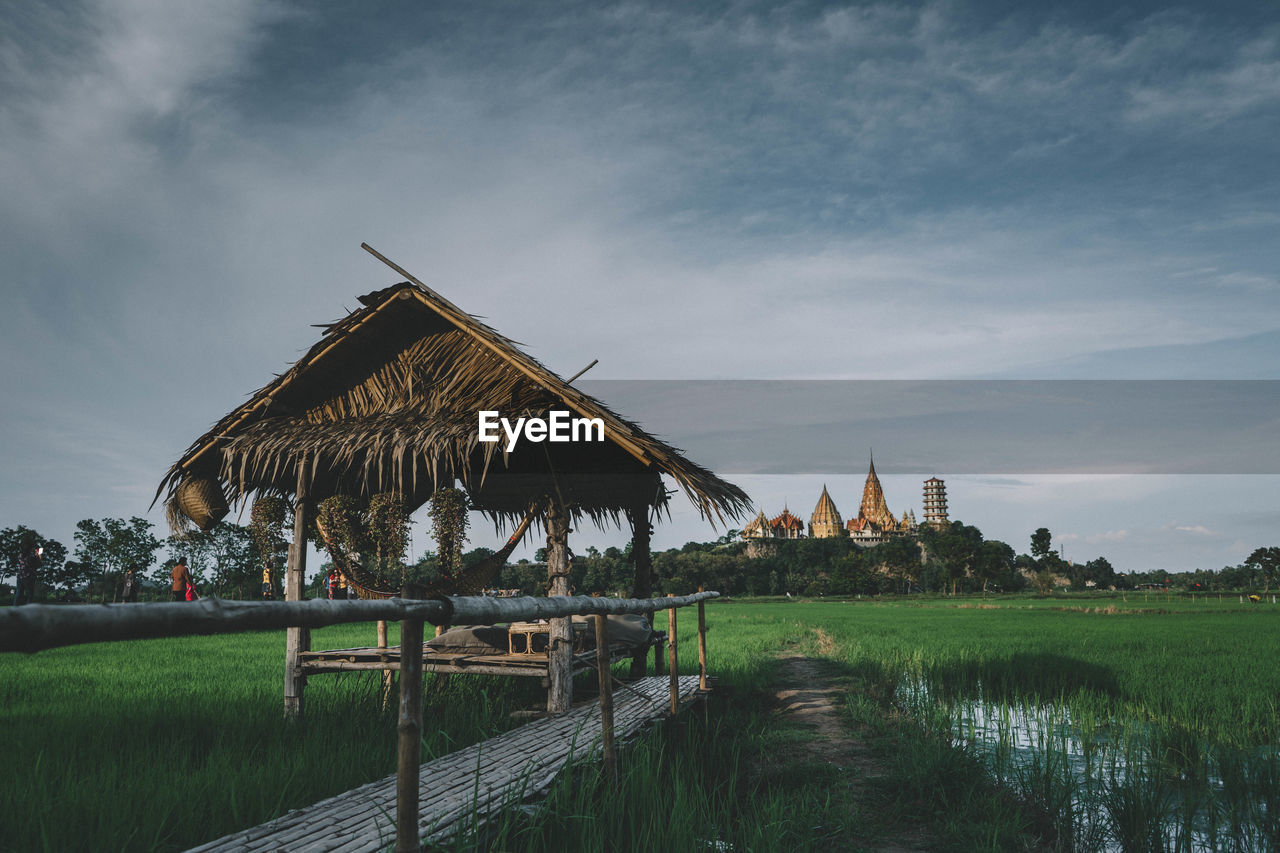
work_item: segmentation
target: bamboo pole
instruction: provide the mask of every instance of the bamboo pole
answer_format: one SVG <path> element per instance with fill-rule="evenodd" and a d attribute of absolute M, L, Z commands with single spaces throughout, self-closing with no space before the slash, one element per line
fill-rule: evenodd
<path fill-rule="evenodd" d="M 309 506 L 306 461 L 305 457 L 298 459 L 293 540 L 289 548 L 285 595 L 286 602 L 301 602 L 304 597 L 304 580 L 306 564 L 306 543 Z M 292 625 L 286 631 L 286 653 L 284 683 L 284 715 L 290 719 L 298 719 L 303 715 L 306 677 L 299 668 L 300 653 L 310 650 L 310 628 Z"/>
<path fill-rule="evenodd" d="M 707 675 L 706 627 L 705 618 L 705 604 L 702 600 L 697 605 L 698 629 L 699 682 L 699 690 L 704 691 L 708 690 Z M 699 586 L 699 593 L 704 590 Z"/>
<path fill-rule="evenodd" d="M 632 558 L 634 562 L 634 578 L 632 594 L 634 598 L 648 598 L 652 592 L 650 541 L 652 527 L 649 521 L 649 504 L 642 504 L 629 510 L 627 514 L 632 528 Z M 629 674 L 632 679 L 644 677 L 646 666 L 646 651 L 641 649 L 633 656 Z M 655 671 L 660 671 L 661 662 L 660 655 L 655 664 Z"/>
<path fill-rule="evenodd" d="M 599 698 L 601 719 L 603 760 L 606 776 L 611 786 L 616 788 L 618 784 L 618 771 L 614 735 L 613 703 L 611 661 L 607 637 L 606 618 L 603 614 L 594 616 L 599 688 Z"/>
<path fill-rule="evenodd" d="M 573 644 L 571 619 L 566 616 L 550 619 L 548 658 L 548 683 L 547 711 L 552 714 L 566 712 L 572 705 L 572 661 Z M 568 595 L 570 564 L 567 545 L 568 517 L 564 506 L 554 497 L 549 501 L 546 519 L 549 596 Z"/>
<path fill-rule="evenodd" d="M 669 633 L 668 637 L 669 657 L 670 701 L 670 710 L 672 715 L 678 714 L 679 705 L 678 661 L 677 646 L 677 609 L 673 607 L 668 610 L 668 619 Z M 669 594 L 668 598 L 674 598 L 674 594 Z"/>
<path fill-rule="evenodd" d="M 381 705 L 384 711 L 390 698 L 394 682 L 394 674 L 390 669 L 382 671 Z M 388 627 L 386 619 L 377 621 L 377 648 L 382 649 L 388 648 Z"/>
<path fill-rule="evenodd" d="M 35 652 L 50 648 L 99 642 L 282 629 L 289 626 L 316 628 L 346 623 L 419 618 L 432 623 L 492 625 L 496 623 L 602 613 L 648 614 L 674 606 L 683 607 L 720 595 L 714 591 L 679 598 L 621 599 L 579 596 L 495 598 L 486 596 L 450 597 L 438 600 L 409 601 L 402 599 L 331 601 L 323 598 L 296 602 L 225 600 L 209 597 L 190 603 L 137 603 L 71 606 L 42 604 L 0 608 L 0 651 Z"/>
<path fill-rule="evenodd" d="M 410 617 L 401 623 L 400 688 L 397 763 L 397 832 L 396 853 L 417 853 L 421 848 L 418 832 L 419 806 L 419 767 L 421 760 L 423 648 L 423 619 Z M 407 599 L 421 598 L 421 592 L 413 585 L 406 585 L 402 596 Z"/>

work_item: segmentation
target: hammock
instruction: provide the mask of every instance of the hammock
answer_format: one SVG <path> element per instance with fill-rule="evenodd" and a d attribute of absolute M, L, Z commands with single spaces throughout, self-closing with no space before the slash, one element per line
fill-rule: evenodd
<path fill-rule="evenodd" d="M 462 570 L 457 576 L 450 578 L 441 577 L 427 585 L 428 596 L 457 595 L 479 595 L 489 586 L 530 527 L 537 514 L 537 506 L 533 505 L 528 511 L 501 550 Z M 339 572 L 346 577 L 349 585 L 361 599 L 386 599 L 402 595 L 399 588 L 388 588 L 385 580 L 361 566 L 357 555 L 350 554 L 330 535 L 321 521 L 317 518 L 316 526 L 324 543 L 325 548 Z"/>

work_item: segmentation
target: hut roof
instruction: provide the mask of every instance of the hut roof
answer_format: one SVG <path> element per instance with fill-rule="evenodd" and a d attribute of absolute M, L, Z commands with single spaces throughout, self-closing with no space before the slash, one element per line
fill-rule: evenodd
<path fill-rule="evenodd" d="M 403 282 L 358 298 L 363 307 L 324 329 L 321 339 L 296 363 L 215 424 L 183 453 L 162 479 L 156 496 L 166 493 L 171 511 L 182 506 L 177 497 L 189 483 L 212 481 L 234 503 L 253 493 L 293 495 L 302 459 L 310 494 L 318 500 L 331 494 L 399 491 L 413 508 L 425 503 L 437 485 L 462 480 L 475 507 L 502 521 L 523 515 L 535 498 L 558 493 L 576 516 L 585 514 L 598 521 L 641 506 L 662 506 L 668 496 L 659 475 L 670 475 L 708 521 L 739 519 L 751 506 L 747 495 L 557 376 L 507 338 L 420 283 Z M 553 408 L 603 421 L 605 442 L 521 443 L 508 454 L 504 444 L 478 441 L 478 411 L 496 410 L 506 417 L 543 416 Z"/>

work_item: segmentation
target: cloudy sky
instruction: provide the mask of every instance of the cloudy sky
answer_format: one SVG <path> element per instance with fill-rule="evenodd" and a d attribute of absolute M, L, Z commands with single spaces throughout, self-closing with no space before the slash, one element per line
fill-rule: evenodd
<path fill-rule="evenodd" d="M 1280 379 L 1280 14 L 1273 3 L 1060 3 L 471 3 L 96 2 L 39 4 L 0 0 L 0 395 L 0 526 L 29 525 L 70 545 L 77 519 L 144 514 L 165 469 L 197 435 L 301 354 L 327 323 L 398 277 L 358 248 L 365 240 L 566 376 L 599 357 L 592 379 Z M 1071 474 L 976 472 L 950 475 L 953 514 L 1024 551 L 1032 528 L 1049 525 L 1075 559 L 1107 554 L 1120 569 L 1222 567 L 1277 541 L 1280 481 L 1273 473 Z M 824 477 L 745 474 L 741 482 L 767 511 L 811 510 Z M 664 547 L 716 534 L 680 510 L 656 539 Z M 920 508 L 919 471 L 884 478 L 891 506 Z M 843 510 L 856 509 L 861 477 L 829 478 Z M 861 461 L 869 441 L 851 429 L 847 455 Z M 909 450 L 876 444 L 881 469 Z M 579 542 L 620 543 L 621 535 L 584 533 Z"/>

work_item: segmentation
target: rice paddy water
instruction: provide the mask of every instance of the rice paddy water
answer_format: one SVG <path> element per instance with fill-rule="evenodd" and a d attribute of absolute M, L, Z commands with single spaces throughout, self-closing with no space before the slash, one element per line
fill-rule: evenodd
<path fill-rule="evenodd" d="M 1247 605 L 1205 612 L 1203 603 L 1168 602 L 1159 610 L 1120 607 L 958 606 L 937 600 L 909 606 L 859 607 L 845 619 L 829 620 L 830 606 L 814 606 L 818 623 L 839 625 L 849 644 L 842 653 L 856 668 L 875 669 L 889 684 L 897 706 L 979 758 L 999 783 L 1047 814 L 1061 847 L 1080 850 L 1275 850 L 1280 844 L 1280 758 L 1276 698 L 1280 689 L 1274 653 L 1280 634 L 1280 609 Z M 853 625 L 871 629 L 857 638 Z"/>

